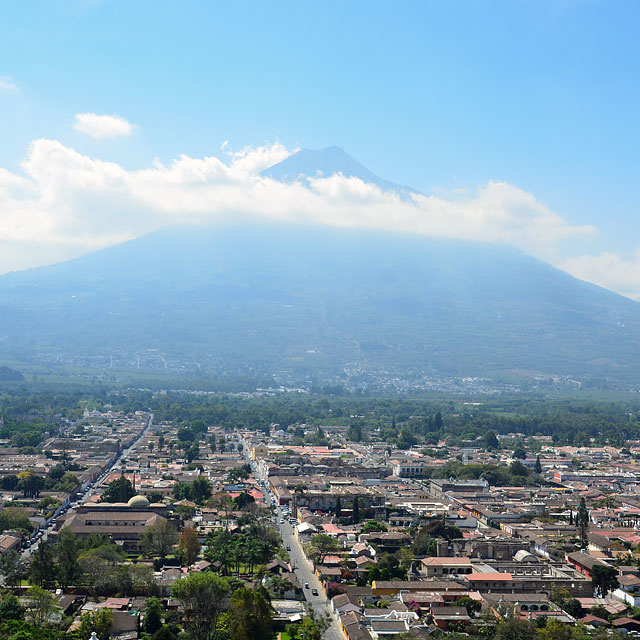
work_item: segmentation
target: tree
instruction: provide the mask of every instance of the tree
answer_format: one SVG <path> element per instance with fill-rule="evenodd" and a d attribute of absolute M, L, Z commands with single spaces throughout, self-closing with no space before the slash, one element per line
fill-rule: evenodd
<path fill-rule="evenodd" d="M 335 508 L 334 511 L 337 518 L 339 518 L 341 515 L 342 508 L 341 501 L 340 497 L 338 496 L 336 500 Z"/>
<path fill-rule="evenodd" d="M 208 429 L 207 425 L 205 421 L 201 419 L 197 419 L 191 422 L 191 429 L 194 433 L 198 434 L 202 434 L 207 433 Z"/>
<path fill-rule="evenodd" d="M 514 460 L 509 467 L 509 472 L 514 475 L 519 476 L 527 476 L 528 472 L 527 468 L 518 460 Z"/>
<path fill-rule="evenodd" d="M 4 577 L 5 584 L 9 587 L 17 587 L 26 574 L 25 566 L 19 553 L 14 550 L 11 550 L 3 556 L 0 562 L 0 571 Z"/>
<path fill-rule="evenodd" d="M 535 627 L 530 623 L 524 620 L 517 618 L 511 618 L 497 625 L 495 634 L 494 636 L 495 640 L 537 640 L 538 636 Z"/>
<path fill-rule="evenodd" d="M 123 558 L 123 553 L 120 547 L 108 543 L 82 552 L 78 557 L 78 563 L 82 574 L 83 582 L 91 588 L 92 595 L 96 595 L 107 592 L 111 586 L 118 564 Z"/>
<path fill-rule="evenodd" d="M 453 605 L 460 607 L 465 607 L 469 616 L 472 617 L 481 611 L 482 607 L 480 602 L 469 597 L 463 597 L 456 601 Z"/>
<path fill-rule="evenodd" d="M 162 627 L 162 622 L 163 610 L 161 601 L 155 597 L 150 597 L 145 601 L 144 608 L 144 613 L 143 630 L 149 634 L 153 634 Z"/>
<path fill-rule="evenodd" d="M 388 530 L 385 523 L 374 520 L 368 520 L 363 526 L 362 531 L 363 533 L 378 532 L 385 532 Z"/>
<path fill-rule="evenodd" d="M 9 474 L 11 475 L 4 476 L 0 482 L 0 485 L 3 490 L 12 491 L 17 488 L 19 483 L 19 479 L 17 475 Z"/>
<path fill-rule="evenodd" d="M 317 534 L 311 538 L 311 542 L 312 552 L 315 557 L 316 564 L 322 564 L 326 556 L 333 552 L 337 551 L 338 545 L 335 539 L 326 534 Z"/>
<path fill-rule="evenodd" d="M 233 501 L 237 510 L 241 510 L 245 509 L 249 505 L 255 503 L 255 499 L 249 494 L 245 492 L 241 492 L 237 497 L 233 499 Z"/>
<path fill-rule="evenodd" d="M 181 532 L 178 547 L 178 554 L 183 564 L 189 567 L 196 560 L 200 551 L 200 544 L 194 528 L 190 527 L 187 527 Z"/>
<path fill-rule="evenodd" d="M 538 636 L 539 640 L 572 640 L 575 636 L 571 626 L 554 619 L 548 619 L 546 624 L 543 628 L 538 630 Z"/>
<path fill-rule="evenodd" d="M 41 587 L 47 588 L 51 588 L 55 585 L 54 558 L 52 547 L 48 542 L 41 542 L 33 556 L 29 570 L 29 580 L 31 584 Z"/>
<path fill-rule="evenodd" d="M 51 616 L 57 608 L 53 595 L 49 591 L 37 586 L 32 586 L 27 590 L 26 597 L 28 604 L 27 616 L 32 624 L 36 627 L 40 628 L 48 624 Z"/>
<path fill-rule="evenodd" d="M 92 632 L 95 632 L 99 640 L 108 640 L 109 636 L 109 632 L 113 622 L 113 614 L 111 609 L 103 608 L 93 612 L 88 612 L 82 615 L 80 627 L 78 629 L 78 636 L 83 639 L 91 637 Z"/>
<path fill-rule="evenodd" d="M 589 515 L 586 506 L 585 498 L 581 497 L 576 520 L 580 541 L 580 545 L 582 549 L 586 549 L 588 545 L 588 537 Z"/>
<path fill-rule="evenodd" d="M 322 640 L 325 631 L 329 628 L 331 621 L 328 614 L 325 613 L 323 616 L 319 616 L 315 611 L 312 606 L 307 605 L 307 617 L 304 618 L 298 627 L 297 632 L 298 637 L 302 640 Z"/>
<path fill-rule="evenodd" d="M 25 607 L 21 605 L 21 604 L 17 597 L 12 594 L 9 594 L 0 601 L 0 623 L 3 623 L 8 620 L 24 620 L 25 614 Z"/>
<path fill-rule="evenodd" d="M 177 640 L 177 635 L 171 631 L 171 629 L 167 626 L 163 626 L 157 630 L 152 636 L 152 640 Z"/>
<path fill-rule="evenodd" d="M 536 474 L 538 474 L 542 473 L 542 467 L 539 454 L 538 456 L 537 454 L 534 470 Z"/>
<path fill-rule="evenodd" d="M 145 529 L 141 537 L 141 546 L 148 555 L 160 556 L 161 560 L 165 558 L 169 551 L 178 541 L 178 535 L 173 525 L 163 518 L 156 521 L 156 523 Z"/>
<path fill-rule="evenodd" d="M 38 498 L 41 489 L 44 487 L 45 483 L 44 478 L 38 475 L 32 470 L 26 470 L 18 474 L 18 488 L 21 489 L 25 498 Z"/>
<path fill-rule="evenodd" d="M 253 640 L 259 638 L 269 638 L 271 634 L 271 622 L 272 614 L 270 604 L 260 592 L 246 587 L 241 587 L 232 594 L 229 611 L 229 630 L 231 640 Z"/>
<path fill-rule="evenodd" d="M 19 529 L 28 532 L 32 530 L 33 526 L 30 521 L 26 510 L 21 507 L 10 507 L 0 510 L 0 531 L 4 531 L 10 529 Z"/>
<path fill-rule="evenodd" d="M 360 522 L 360 515 L 359 504 L 360 500 L 357 496 L 353 498 L 352 517 L 352 522 L 356 524 Z"/>
<path fill-rule="evenodd" d="M 362 425 L 358 423 L 350 425 L 346 433 L 346 439 L 353 442 L 361 442 L 363 438 L 362 433 Z"/>
<path fill-rule="evenodd" d="M 61 588 L 64 590 L 76 580 L 80 574 L 80 568 L 78 564 L 79 545 L 75 535 L 70 530 L 65 528 L 60 531 L 57 544 L 53 548 L 56 564 L 56 575 Z"/>
<path fill-rule="evenodd" d="M 177 434 L 179 442 L 193 442 L 195 439 L 195 435 L 191 428 L 184 427 L 179 429 Z"/>
<path fill-rule="evenodd" d="M 513 452 L 513 458 L 520 460 L 522 460 L 526 458 L 526 451 L 523 446 L 520 445 L 515 448 Z"/>
<path fill-rule="evenodd" d="M 200 452 L 198 444 L 194 442 L 189 446 L 185 448 L 185 456 L 189 464 L 199 457 Z"/>
<path fill-rule="evenodd" d="M 117 503 L 125 503 L 136 494 L 133 488 L 131 481 L 122 474 L 118 479 L 111 482 L 107 487 L 102 497 L 102 502 Z"/>
<path fill-rule="evenodd" d="M 184 610 L 185 629 L 192 640 L 208 640 L 211 634 L 216 631 L 219 616 L 224 609 L 225 601 L 229 592 L 229 586 L 226 579 L 212 573 L 191 573 L 186 577 L 175 582 L 172 588 L 172 596 L 182 602 Z"/>
<path fill-rule="evenodd" d="M 565 601 L 562 607 L 564 611 L 570 615 L 575 618 L 580 618 L 582 614 L 582 606 L 580 602 L 575 598 L 571 598 Z"/>
<path fill-rule="evenodd" d="M 208 500 L 212 495 L 212 486 L 210 481 L 202 475 L 199 475 L 192 484 L 192 493 L 193 499 L 197 504 L 202 504 Z"/>
<path fill-rule="evenodd" d="M 250 465 L 246 464 L 232 468 L 227 474 L 227 481 L 230 483 L 235 483 L 247 479 L 251 473 L 251 469 Z"/>
<path fill-rule="evenodd" d="M 485 435 L 484 442 L 485 440 L 485 447 L 488 449 L 499 449 L 499 442 L 496 435 L 494 431 L 488 431 Z"/>
<path fill-rule="evenodd" d="M 618 585 L 616 570 L 615 568 L 607 565 L 595 564 L 592 569 L 592 584 L 593 590 L 599 593 L 601 597 L 606 597 L 609 591 L 616 589 Z"/>

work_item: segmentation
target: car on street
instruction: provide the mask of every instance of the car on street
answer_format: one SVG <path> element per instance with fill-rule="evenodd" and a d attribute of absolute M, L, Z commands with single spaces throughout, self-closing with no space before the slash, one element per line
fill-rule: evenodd
<path fill-rule="evenodd" d="M 304 589 L 309 589 L 310 587 L 309 588 L 309 583 L 304 583 Z"/>
<path fill-rule="evenodd" d="M 312 595 L 314 596 L 318 596 L 318 590 L 314 588 L 313 590 L 312 588 Z"/>

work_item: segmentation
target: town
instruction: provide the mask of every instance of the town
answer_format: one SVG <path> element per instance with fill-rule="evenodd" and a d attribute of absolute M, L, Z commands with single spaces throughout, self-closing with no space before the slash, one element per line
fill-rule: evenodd
<path fill-rule="evenodd" d="M 475 436 L 424 437 L 415 424 L 426 424 L 433 435 L 462 419 L 454 402 L 447 402 L 450 414 L 392 419 L 393 427 L 374 427 L 361 415 L 343 416 L 332 424 L 317 421 L 234 426 L 233 411 L 209 396 L 172 403 L 160 392 L 148 408 L 119 408 L 116 402 L 67 400 L 67 407 L 32 406 L 28 413 L 18 400 L 6 403 L 0 445 L 0 485 L 2 501 L 0 633 L 4 637 L 52 637 L 145 638 L 257 638 L 353 640 L 436 637 L 560 638 L 609 637 L 640 633 L 640 439 L 605 445 L 584 434 L 535 435 L 491 430 Z M 318 400 L 327 415 L 343 413 L 336 398 Z M 480 412 L 480 402 L 459 405 Z M 238 411 L 250 400 L 234 399 Z"/>

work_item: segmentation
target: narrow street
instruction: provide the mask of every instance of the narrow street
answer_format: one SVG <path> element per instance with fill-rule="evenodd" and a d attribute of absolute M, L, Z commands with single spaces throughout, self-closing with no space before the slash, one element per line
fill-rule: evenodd
<path fill-rule="evenodd" d="M 302 587 L 308 583 L 309 589 L 303 589 L 305 597 L 319 616 L 328 613 L 332 624 L 323 634 L 323 640 L 345 640 L 345 636 L 340 627 L 336 616 L 333 612 L 318 579 L 314 573 L 299 543 L 293 534 L 293 528 L 285 518 L 284 524 L 279 524 L 279 528 L 285 548 L 290 547 L 289 555 L 297 577 Z M 312 596 L 312 589 L 317 589 L 319 596 Z M 282 516 L 278 516 L 278 522 Z M 279 515 L 282 511 L 278 510 Z"/>
<path fill-rule="evenodd" d="M 72 510 L 77 506 L 87 502 L 91 497 L 96 489 L 105 479 L 116 465 L 121 461 L 126 460 L 126 458 L 135 448 L 138 443 L 151 427 L 153 423 L 154 414 L 150 413 L 146 426 L 138 435 L 128 448 L 121 451 L 95 481 L 90 483 L 82 493 L 77 495 L 75 500 L 69 504 L 68 509 Z M 21 557 L 23 561 L 29 561 L 30 557 L 35 553 L 41 543 L 47 541 L 48 535 L 55 527 L 56 515 L 47 522 L 45 527 L 41 528 L 39 532 L 34 532 L 32 544 L 21 553 Z"/>

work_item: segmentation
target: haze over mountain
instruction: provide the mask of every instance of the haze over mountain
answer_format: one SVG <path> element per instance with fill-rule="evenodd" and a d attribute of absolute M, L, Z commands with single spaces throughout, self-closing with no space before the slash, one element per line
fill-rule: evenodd
<path fill-rule="evenodd" d="M 346 377 L 497 376 L 505 374 L 574 376 L 582 379 L 605 376 L 624 381 L 640 380 L 640 304 L 570 276 L 511 247 L 381 232 L 267 223 L 213 228 L 173 227 L 64 263 L 0 276 L 0 356 L 12 362 L 58 362 L 86 367 L 161 368 L 184 371 L 270 375 L 289 380 L 333 380 Z M 318 152 L 302 151 L 267 171 L 272 178 L 289 180 L 310 175 L 340 172 L 376 183 L 383 189 L 410 190 L 381 180 L 336 147 Z"/>

